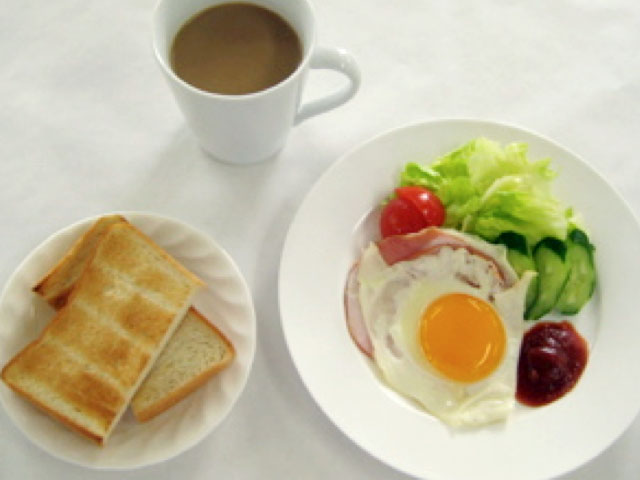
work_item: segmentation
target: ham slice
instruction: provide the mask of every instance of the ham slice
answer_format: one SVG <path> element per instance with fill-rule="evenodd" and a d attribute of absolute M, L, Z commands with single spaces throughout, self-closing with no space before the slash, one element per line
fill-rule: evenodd
<path fill-rule="evenodd" d="M 359 300 L 358 263 L 355 263 L 348 274 L 344 296 L 344 300 L 347 323 L 348 330 L 353 340 L 360 350 L 366 355 L 371 358 L 373 357 L 373 346 L 368 331 L 364 322 Z"/>
<path fill-rule="evenodd" d="M 463 240 L 444 232 L 437 228 L 426 228 L 417 233 L 402 235 L 389 236 L 377 242 L 378 248 L 382 257 L 388 265 L 392 265 L 398 262 L 415 258 L 424 254 L 435 254 L 441 247 L 448 246 L 453 248 L 468 247 L 467 243 Z"/>
<path fill-rule="evenodd" d="M 459 248 L 465 248 L 472 254 L 480 257 L 494 264 L 497 272 L 503 282 L 507 283 L 508 276 L 494 258 L 468 244 L 465 240 L 436 227 L 429 227 L 419 232 L 405 235 L 389 236 L 376 243 L 382 258 L 389 266 L 398 262 L 415 258 L 424 255 L 436 255 L 442 247 Z M 373 357 L 373 347 L 362 313 L 359 300 L 359 293 L 358 272 L 359 264 L 356 262 L 349 272 L 345 289 L 344 298 L 347 326 L 352 339 L 363 353 L 371 358 Z"/>
<path fill-rule="evenodd" d="M 424 255 L 437 254 L 440 249 L 444 247 L 449 247 L 454 249 L 461 248 L 465 248 L 472 254 L 480 257 L 494 264 L 503 282 L 508 278 L 501 266 L 492 257 L 468 244 L 463 238 L 459 238 L 446 232 L 439 228 L 435 227 L 428 227 L 416 233 L 404 235 L 390 236 L 380 240 L 377 244 L 378 248 L 383 259 L 388 265 L 392 265 L 398 262 L 415 258 Z"/>

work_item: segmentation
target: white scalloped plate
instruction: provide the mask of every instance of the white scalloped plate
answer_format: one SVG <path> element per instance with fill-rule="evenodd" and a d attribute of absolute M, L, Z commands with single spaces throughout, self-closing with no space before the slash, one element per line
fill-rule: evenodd
<path fill-rule="evenodd" d="M 588 164 L 566 149 L 541 136 L 513 126 L 478 120 L 436 120 L 402 127 L 380 135 L 343 156 L 319 180 L 303 202 L 291 226 L 282 255 L 279 284 L 281 318 L 287 344 L 303 382 L 324 412 L 348 437 L 378 459 L 409 474 L 432 479 L 464 478 L 501 480 L 534 480 L 559 475 L 591 459 L 614 441 L 630 424 L 640 408 L 640 384 L 628 368 L 637 363 L 637 353 L 640 349 L 640 323 L 636 318 L 637 287 L 640 283 L 640 229 L 636 218 L 622 199 Z M 393 190 L 405 163 L 412 161 L 426 163 L 477 136 L 485 136 L 503 143 L 517 141 L 528 143 L 532 159 L 550 157 L 559 174 L 554 186 L 559 197 L 583 214 L 596 250 L 598 285 L 593 300 L 572 320 L 591 346 L 590 357 L 585 372 L 573 391 L 550 405 L 535 409 L 519 406 L 506 424 L 454 432 L 380 383 L 370 365 L 351 340 L 346 328 L 343 307 L 343 290 L 348 270 L 377 227 L 372 210 Z"/>
<path fill-rule="evenodd" d="M 72 432 L 24 400 L 0 381 L 0 400 L 9 416 L 32 442 L 55 457 L 87 467 L 99 469 L 129 469 L 157 463 L 177 455 L 198 443 L 226 417 L 245 386 L 254 357 L 256 337 L 255 315 L 250 292 L 240 272 L 228 254 L 208 236 L 176 220 L 152 214 L 125 212 L 124 216 L 190 270 L 206 282 L 207 286 L 194 300 L 194 305 L 231 340 L 237 352 L 233 363 L 184 400 L 147 423 L 138 423 L 128 410 L 122 418 L 104 447 L 100 447 Z M 0 298 L 0 365 L 4 365 L 29 342 L 35 339 L 53 315 L 53 310 L 30 289 L 56 262 L 77 237 L 92 224 L 97 216 L 78 222 L 49 237 L 23 261 L 8 281 Z"/>

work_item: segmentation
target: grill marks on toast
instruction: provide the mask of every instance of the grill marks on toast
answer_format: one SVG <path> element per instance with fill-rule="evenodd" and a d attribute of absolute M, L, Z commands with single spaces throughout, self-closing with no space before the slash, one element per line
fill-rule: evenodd
<path fill-rule="evenodd" d="M 140 372 L 145 368 L 153 353 L 153 349 L 173 320 L 175 309 L 181 307 L 178 303 L 170 301 L 156 291 L 146 288 L 134 286 L 134 275 L 126 274 L 108 261 L 98 265 L 90 264 L 84 273 L 89 279 L 86 286 L 87 294 L 68 305 L 65 311 L 66 321 L 52 323 L 48 332 L 56 336 L 58 342 L 81 357 L 88 364 L 104 370 L 112 380 L 126 388 L 135 385 Z M 169 272 L 158 276 L 165 285 L 171 282 Z M 92 338 L 103 339 L 98 347 L 89 347 Z M 102 296 L 107 302 L 97 300 Z M 148 268 L 144 275 L 149 277 Z"/>
<path fill-rule="evenodd" d="M 134 276 L 117 268 L 109 263 L 103 263 L 99 265 L 90 265 L 87 269 L 86 275 L 94 275 L 94 272 L 99 271 L 97 275 L 103 275 L 105 274 L 110 276 L 110 283 L 103 283 L 101 286 L 105 289 L 100 293 L 104 296 L 116 299 L 120 297 L 124 291 L 129 292 Z M 168 298 L 157 289 L 144 285 L 136 284 L 135 291 L 139 293 L 149 301 L 166 310 L 173 309 L 180 304 L 179 299 L 172 298 Z M 160 280 L 162 285 L 166 285 L 175 277 L 175 273 L 166 272 L 162 273 L 156 271 L 155 276 Z M 182 295 L 188 290 L 188 284 L 179 286 L 184 291 L 179 293 Z"/>
<path fill-rule="evenodd" d="M 133 283 L 134 275 L 125 274 L 108 264 L 95 265 L 91 263 L 87 268 L 83 277 L 86 282 L 87 293 L 78 304 L 80 308 L 90 312 L 94 318 L 100 318 L 114 322 L 118 327 L 125 331 L 132 340 L 152 348 L 162 337 L 164 331 L 173 320 L 175 309 L 179 307 L 179 303 L 165 299 L 161 293 Z M 165 285 L 172 285 L 172 278 L 168 275 L 160 275 Z M 182 295 L 188 294 L 188 288 L 183 288 Z"/>
<path fill-rule="evenodd" d="M 86 356 L 81 352 L 69 345 L 62 342 L 56 337 L 50 335 L 45 337 L 44 341 L 50 348 L 60 350 L 63 355 L 78 365 L 84 366 L 86 373 L 95 378 L 96 381 L 101 381 L 108 385 L 111 389 L 120 391 L 122 395 L 126 394 L 127 385 L 120 379 L 115 376 L 111 375 L 102 368 L 102 366 L 87 360 Z"/>
<path fill-rule="evenodd" d="M 78 423 L 91 431 L 97 432 L 106 431 L 124 399 L 123 393 L 94 373 L 85 365 L 54 343 L 45 339 L 34 344 L 23 352 L 19 362 L 12 368 L 7 368 L 6 380 L 31 399 L 36 399 L 37 403 L 45 405 L 46 410 L 55 411 L 58 417 L 66 418 Z"/>
<path fill-rule="evenodd" d="M 117 223 L 108 229 L 69 296 L 65 307 L 61 309 L 39 338 L 25 348 L 2 370 L 2 377 L 8 385 L 63 422 L 100 443 L 105 441 L 150 367 L 189 306 L 193 295 L 202 282 L 128 223 Z"/>
<path fill-rule="evenodd" d="M 153 292 L 157 295 L 158 301 L 166 301 L 173 305 L 179 304 L 192 286 L 192 281 L 186 276 L 181 281 L 176 276 L 176 267 L 191 277 L 193 275 L 176 262 L 166 262 L 170 258 L 159 250 L 144 249 L 144 238 L 136 238 L 130 239 L 138 245 L 131 245 L 129 240 L 116 235 L 113 241 L 100 243 L 98 249 L 102 251 L 102 257 L 108 259 L 108 262 L 93 262 L 88 266 L 87 270 L 95 266 L 115 269 L 110 272 L 115 273 L 120 277 L 127 279 L 136 278 L 136 287 L 141 291 Z M 135 228 L 127 224 L 121 223 L 110 228 Z M 87 282 L 86 270 L 81 280 Z"/>
<path fill-rule="evenodd" d="M 80 358 L 85 364 L 101 369 L 112 381 L 125 388 L 135 385 L 140 371 L 144 368 L 151 357 L 153 352 L 151 345 L 145 345 L 143 349 L 131 335 L 123 335 L 121 329 L 114 328 L 112 320 L 104 319 L 87 309 L 83 308 L 80 301 L 79 304 L 70 304 L 65 314 L 67 321 L 53 323 L 46 334 L 56 337 L 56 342 L 60 344 Z M 100 344 L 92 347 L 91 342 L 92 338 L 101 338 Z"/>

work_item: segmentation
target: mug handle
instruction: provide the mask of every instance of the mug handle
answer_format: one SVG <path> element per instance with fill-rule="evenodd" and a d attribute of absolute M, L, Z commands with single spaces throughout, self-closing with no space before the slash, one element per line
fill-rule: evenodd
<path fill-rule="evenodd" d="M 336 91 L 322 98 L 314 100 L 304 104 L 299 110 L 295 118 L 294 124 L 298 124 L 306 119 L 342 105 L 354 96 L 358 89 L 360 84 L 360 72 L 353 56 L 343 49 L 328 47 L 317 47 L 314 51 L 310 60 L 310 69 L 326 69 L 335 70 L 345 75 L 349 80 L 348 84 L 342 87 Z"/>

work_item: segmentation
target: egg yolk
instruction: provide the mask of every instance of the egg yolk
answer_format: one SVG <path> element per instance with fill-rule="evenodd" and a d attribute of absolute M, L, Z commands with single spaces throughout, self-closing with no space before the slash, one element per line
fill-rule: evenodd
<path fill-rule="evenodd" d="M 455 293 L 441 296 L 426 308 L 421 319 L 419 340 L 425 356 L 437 370 L 450 379 L 467 383 L 478 381 L 489 375 L 500 363 L 505 350 L 506 334 L 501 320 L 493 307 L 483 300 L 466 294 Z"/>

